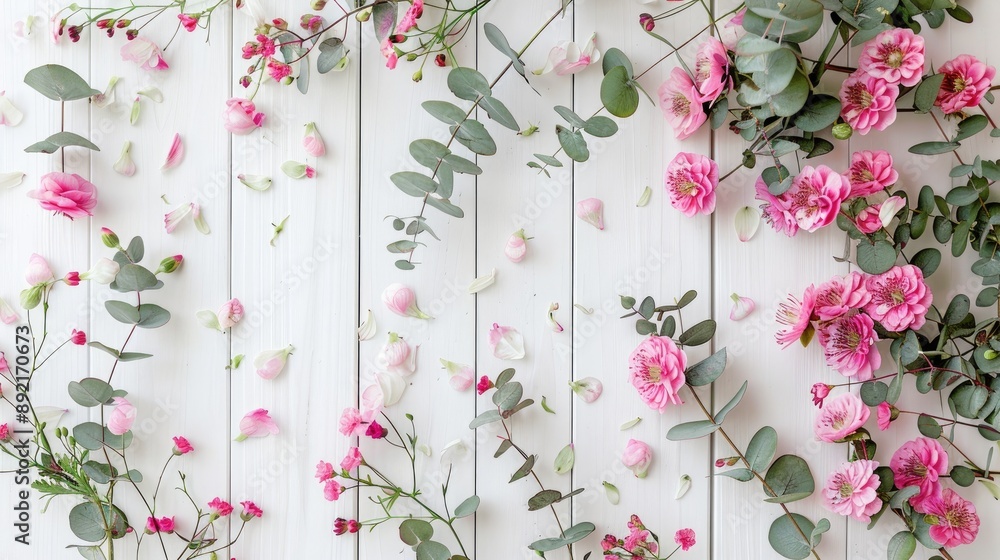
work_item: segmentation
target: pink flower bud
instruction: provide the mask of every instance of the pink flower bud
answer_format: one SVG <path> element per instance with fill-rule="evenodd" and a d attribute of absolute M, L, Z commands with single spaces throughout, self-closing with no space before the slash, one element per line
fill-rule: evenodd
<path fill-rule="evenodd" d="M 106 227 L 102 227 L 100 231 L 102 243 L 109 248 L 118 248 L 120 244 L 120 241 L 117 235 L 113 231 Z"/>
<path fill-rule="evenodd" d="M 75 286 L 79 285 L 80 281 L 81 281 L 79 272 L 70 272 L 65 275 L 63 282 L 69 286 Z"/>
<path fill-rule="evenodd" d="M 476 388 L 478 396 L 483 394 L 494 387 L 494 383 L 490 380 L 488 376 L 484 375 L 479 379 Z"/>
<path fill-rule="evenodd" d="M 271 350 L 263 352 L 256 357 L 254 361 L 254 365 L 257 375 L 264 379 L 273 379 L 279 375 L 284 369 L 288 357 L 294 350 L 293 345 L 289 345 L 284 348 L 275 350 Z"/>
<path fill-rule="evenodd" d="M 755 302 L 750 298 L 746 297 L 742 297 L 735 293 L 730 295 L 734 303 L 730 315 L 730 319 L 733 321 L 739 321 L 750 315 L 755 309 Z"/>
<path fill-rule="evenodd" d="M 168 274 L 175 272 L 179 268 L 183 261 L 183 255 L 173 255 L 175 256 L 168 257 L 162 260 L 157 271 L 158 272 L 162 272 Z"/>
<path fill-rule="evenodd" d="M 222 306 L 217 313 L 218 326 L 222 329 L 233 327 L 243 318 L 245 310 L 241 302 L 237 298 L 233 298 Z"/>
<path fill-rule="evenodd" d="M 830 393 L 832 386 L 821 383 L 815 383 L 810 390 L 813 396 L 813 402 L 817 407 L 822 408 L 824 400 Z"/>
<path fill-rule="evenodd" d="M 116 262 L 110 259 L 102 257 L 93 266 L 89 271 L 83 273 L 79 276 L 81 280 L 88 280 L 100 284 L 106 285 L 114 281 L 120 270 L 120 265 Z"/>
<path fill-rule="evenodd" d="M 420 319 L 432 319 L 432 317 L 421 311 L 417 306 L 416 301 L 416 297 L 412 289 L 400 283 L 395 283 L 386 287 L 382 294 L 382 301 L 386 308 L 398 315 L 413 317 Z"/>
<path fill-rule="evenodd" d="M 193 32 L 197 27 L 197 23 L 199 19 L 199 15 L 192 16 L 188 14 L 184 14 L 182 13 L 177 16 L 185 30 L 189 32 Z"/>
<path fill-rule="evenodd" d="M 645 478 L 653 458 L 651 449 L 648 444 L 638 440 L 630 439 L 623 452 L 621 459 L 625 467 L 632 471 L 637 478 Z"/>
<path fill-rule="evenodd" d="M 244 501 L 240 503 L 244 508 L 244 509 L 240 516 L 243 521 L 248 521 L 254 517 L 258 518 L 262 517 L 263 512 L 261 508 L 251 501 Z"/>
<path fill-rule="evenodd" d="M 655 20 L 651 14 L 647 13 L 642 13 L 639 17 L 639 21 L 640 25 L 645 31 L 650 32 L 655 28 Z"/>
<path fill-rule="evenodd" d="M 389 332 L 387 343 L 382 348 L 379 355 L 380 361 L 387 367 L 397 367 L 403 365 L 407 360 L 411 352 L 409 345 L 396 333 Z"/>
<path fill-rule="evenodd" d="M 25 273 L 25 277 L 26 281 L 29 286 L 35 286 L 47 283 L 54 279 L 53 273 L 45 258 L 37 254 L 32 254 L 29 259 L 28 266 Z"/>
<path fill-rule="evenodd" d="M 322 137 L 318 131 L 314 123 L 310 122 L 305 125 L 305 130 L 303 140 L 303 145 L 307 153 L 315 157 L 320 157 L 326 154 L 326 148 Z"/>
<path fill-rule="evenodd" d="M 601 230 L 604 230 L 603 213 L 603 203 L 600 199 L 594 198 L 590 198 L 577 202 L 576 209 L 577 216 L 586 222 Z"/>
<path fill-rule="evenodd" d="M 147 534 L 154 534 L 162 532 L 163 533 L 170 534 L 174 532 L 175 528 L 174 517 L 162 517 L 160 518 L 148 517 L 145 532 Z"/>
<path fill-rule="evenodd" d="M 107 424 L 107 429 L 113 434 L 118 435 L 122 435 L 130 430 L 137 416 L 137 410 L 129 401 L 122 397 L 114 397 L 113 401 L 116 405 L 109 417 Z"/>
<path fill-rule="evenodd" d="M 475 380 L 475 369 L 468 365 L 455 363 L 447 360 L 441 359 L 441 363 L 449 374 L 449 383 L 454 390 L 461 391 L 465 391 L 469 389 Z"/>
<path fill-rule="evenodd" d="M 173 451 L 174 455 L 183 455 L 191 452 L 195 449 L 186 438 L 182 436 L 176 436 L 172 438 L 174 442 L 174 449 Z"/>
<path fill-rule="evenodd" d="M 84 331 L 80 331 L 73 329 L 70 336 L 70 340 L 73 344 L 83 346 L 87 341 L 86 333 Z"/>
<path fill-rule="evenodd" d="M 246 414 L 241 420 L 239 424 L 240 434 L 235 441 L 242 441 L 250 437 L 265 437 L 272 434 L 276 434 L 280 431 L 266 409 L 257 409 Z"/>
<path fill-rule="evenodd" d="M 586 377 L 577 381 L 571 382 L 569 384 L 573 391 L 587 403 L 592 403 L 600 397 L 603 391 L 603 384 L 597 379 L 593 377 Z"/>
<path fill-rule="evenodd" d="M 520 229 L 512 234 L 508 239 L 504 252 L 505 256 L 512 262 L 516 263 L 520 262 L 525 258 L 527 251 L 526 240 L 528 239 L 525 235 L 524 230 Z"/>

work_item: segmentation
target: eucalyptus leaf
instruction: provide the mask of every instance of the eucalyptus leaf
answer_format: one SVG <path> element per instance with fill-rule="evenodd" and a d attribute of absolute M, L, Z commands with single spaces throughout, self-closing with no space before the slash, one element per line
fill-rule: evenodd
<path fill-rule="evenodd" d="M 35 143 L 23 150 L 28 153 L 42 153 L 51 154 L 66 146 L 78 146 L 87 148 L 96 151 L 100 151 L 99 147 L 89 140 L 77 134 L 66 131 L 53 134 L 46 139 Z"/>
<path fill-rule="evenodd" d="M 636 87 L 632 81 L 629 71 L 624 66 L 616 66 L 606 73 L 600 88 L 600 97 L 604 106 L 612 115 L 622 118 L 626 118 L 634 114 L 638 107 L 639 99 L 639 94 Z"/>
<path fill-rule="evenodd" d="M 68 101 L 82 99 L 101 94 L 101 91 L 91 88 L 83 78 L 67 67 L 55 64 L 48 64 L 31 69 L 25 76 L 24 82 L 31 87 L 46 97 L 53 100 Z"/>

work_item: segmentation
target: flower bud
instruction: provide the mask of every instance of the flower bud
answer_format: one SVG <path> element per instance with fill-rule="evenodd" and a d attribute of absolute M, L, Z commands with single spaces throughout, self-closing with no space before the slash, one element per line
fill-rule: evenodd
<path fill-rule="evenodd" d="M 327 3 L 327 0 L 312 0 L 310 4 L 311 9 L 318 11 L 324 9 Z"/>
<path fill-rule="evenodd" d="M 434 60 L 435 64 L 439 67 L 445 67 L 447 62 L 446 55 L 443 53 L 437 54 Z"/>
<path fill-rule="evenodd" d="M 655 28 L 655 20 L 651 14 L 647 13 L 642 13 L 639 17 L 639 21 L 640 25 L 645 31 L 650 32 Z"/>
<path fill-rule="evenodd" d="M 69 286 L 75 286 L 79 285 L 80 281 L 80 276 L 79 272 L 70 272 L 65 275 L 63 282 Z"/>
<path fill-rule="evenodd" d="M 183 255 L 174 255 L 174 256 L 166 258 L 162 260 L 156 273 L 162 272 L 168 274 L 175 272 L 179 268 L 183 261 Z"/>
<path fill-rule="evenodd" d="M 420 82 L 422 79 L 422 70 L 417 70 L 412 76 L 412 80 L 415 82 Z"/>
<path fill-rule="evenodd" d="M 417 55 L 413 53 L 410 53 L 406 55 L 406 60 L 410 62 L 412 62 L 416 60 L 417 59 Z M 415 73 L 414 78 L 418 77 Z M 419 79 L 414 80 L 419 82 Z"/>
<path fill-rule="evenodd" d="M 45 285 L 36 285 L 32 287 L 24 290 L 20 293 L 20 302 L 22 307 L 26 310 L 33 309 L 38 306 L 41 301 L 42 291 Z"/>
<path fill-rule="evenodd" d="M 369 8 L 356 13 L 356 20 L 360 22 L 365 22 L 369 20 L 371 16 L 372 12 L 371 8 Z"/>
<path fill-rule="evenodd" d="M 837 123 L 832 128 L 832 133 L 835 138 L 839 140 L 846 140 L 850 138 L 853 133 L 853 129 L 850 124 L 844 123 Z"/>
<path fill-rule="evenodd" d="M 104 245 L 109 248 L 113 248 L 117 249 L 120 245 L 120 241 L 117 235 L 113 231 L 106 227 L 102 227 L 100 231 L 101 231 L 101 239 Z"/>

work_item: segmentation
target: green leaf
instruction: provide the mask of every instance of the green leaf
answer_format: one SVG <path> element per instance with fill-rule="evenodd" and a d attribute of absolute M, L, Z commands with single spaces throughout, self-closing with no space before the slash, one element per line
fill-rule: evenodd
<path fill-rule="evenodd" d="M 508 483 L 514 482 L 527 476 L 532 470 L 537 459 L 537 455 L 531 455 L 526 458 L 524 462 L 512 476 Z"/>
<path fill-rule="evenodd" d="M 452 557 L 450 550 L 444 545 L 435 541 L 425 541 L 416 546 L 416 560 L 448 560 Z"/>
<path fill-rule="evenodd" d="M 376 1 L 372 6 L 372 15 L 371 19 L 373 27 L 378 43 L 382 43 L 386 40 L 396 27 L 397 15 L 397 4 L 393 1 Z"/>
<path fill-rule="evenodd" d="M 539 154 L 535 153 L 534 156 L 541 161 L 547 165 L 554 167 L 563 167 L 563 164 L 556 158 L 552 156 L 544 154 Z"/>
<path fill-rule="evenodd" d="M 594 116 L 587 120 L 583 128 L 585 132 L 593 136 L 601 138 L 609 137 L 618 132 L 619 128 L 616 122 L 607 117 L 601 116 Z"/>
<path fill-rule="evenodd" d="M 106 536 L 105 525 L 108 521 L 115 538 L 124 538 L 127 525 L 127 521 L 123 513 L 116 507 L 103 504 L 100 507 L 91 502 L 85 502 L 76 505 L 70 512 L 69 517 L 70 527 L 75 536 L 86 542 L 102 542 Z"/>
<path fill-rule="evenodd" d="M 803 498 L 812 494 L 815 488 L 815 483 L 808 465 L 802 458 L 794 455 L 783 455 L 773 462 L 765 476 L 765 481 L 772 491 L 768 491 L 765 487 L 765 492 L 778 503 L 783 503 Z"/>
<path fill-rule="evenodd" d="M 768 533 L 768 541 L 772 548 L 783 557 L 793 560 L 802 560 L 810 556 L 812 549 L 811 544 L 804 541 L 800 532 L 811 536 L 815 528 L 814 524 L 803 516 L 798 514 L 792 514 L 779 516 L 772 524 Z"/>
<path fill-rule="evenodd" d="M 823 5 L 813 0 L 753 0 L 747 3 L 747 11 L 744 17 L 743 27 L 750 33 L 763 36 L 765 32 L 774 37 L 780 37 L 787 42 L 798 43 L 803 42 L 816 34 L 822 24 L 823 18 Z"/>
<path fill-rule="evenodd" d="M 554 461 L 554 469 L 557 474 L 564 474 L 570 472 L 574 466 L 575 462 L 575 453 L 573 444 L 568 444 L 559 451 Z"/>
<path fill-rule="evenodd" d="M 718 430 L 721 426 L 713 422 L 705 420 L 700 420 L 678 424 L 669 429 L 666 438 L 672 441 L 677 441 L 695 439 L 709 435 Z"/>
<path fill-rule="evenodd" d="M 430 115 L 443 122 L 450 125 L 458 124 L 462 122 L 466 119 L 467 112 L 450 102 L 429 100 L 422 103 L 422 106 Z"/>
<path fill-rule="evenodd" d="M 150 329 L 157 328 L 169 322 L 170 314 L 166 309 L 154 304 L 141 304 L 138 309 L 140 319 L 137 324 L 140 327 Z"/>
<path fill-rule="evenodd" d="M 575 128 L 583 128 L 586 124 L 587 121 L 578 115 L 571 109 L 564 106 L 558 105 L 553 108 L 568 124 Z"/>
<path fill-rule="evenodd" d="M 317 59 L 317 70 L 320 74 L 324 74 L 336 68 L 348 54 L 348 50 L 340 38 L 332 37 L 326 39 L 319 44 L 319 55 Z"/>
<path fill-rule="evenodd" d="M 753 473 L 748 469 L 744 468 L 737 468 L 724 471 L 722 471 L 716 474 L 732 478 L 741 482 L 747 482 L 753 479 L 754 477 Z"/>
<path fill-rule="evenodd" d="M 388 252 L 395 254 L 403 254 L 408 253 L 420 246 L 422 244 L 408 240 L 400 240 L 388 244 L 387 247 Z"/>
<path fill-rule="evenodd" d="M 689 367 L 685 374 L 687 383 L 694 387 L 707 385 L 719 378 L 724 371 L 727 363 L 727 350 L 723 348 L 695 365 Z"/>
<path fill-rule="evenodd" d="M 493 403 L 502 411 L 508 411 L 513 409 L 520 401 L 523 395 L 523 388 L 520 383 L 514 382 L 505 384 L 493 393 L 492 398 Z"/>
<path fill-rule="evenodd" d="M 888 390 L 888 386 L 882 381 L 875 382 L 867 381 L 862 384 L 860 392 L 862 400 L 867 406 L 875 407 L 886 401 Z"/>
<path fill-rule="evenodd" d="M 470 423 L 469 428 L 473 430 L 481 426 L 501 420 L 502 418 L 499 411 L 495 410 L 487 410 L 479 415 L 472 421 Z"/>
<path fill-rule="evenodd" d="M 111 466 L 105 463 L 101 463 L 96 461 L 88 461 L 81 466 L 86 475 L 93 481 L 98 484 L 108 484 L 114 475 L 114 473 Z"/>
<path fill-rule="evenodd" d="M 973 419 L 978 417 L 980 411 L 988 399 L 989 391 L 984 387 L 975 385 L 970 381 L 966 381 L 954 389 L 948 398 L 949 403 L 954 405 L 954 409 L 957 414 L 966 418 Z"/>
<path fill-rule="evenodd" d="M 956 135 L 953 139 L 954 142 L 959 142 L 972 136 L 984 130 L 989 124 L 987 116 L 977 114 L 968 116 L 959 123 Z"/>
<path fill-rule="evenodd" d="M 823 130 L 834 123 L 841 113 L 841 102 L 835 97 L 823 94 L 816 94 L 811 96 L 801 111 L 796 116 L 794 120 L 795 126 L 805 132 L 817 132 Z"/>
<path fill-rule="evenodd" d="M 600 92 L 600 97 L 603 104 L 612 115 L 621 118 L 626 118 L 634 114 L 638 107 L 639 99 L 639 94 L 632 80 L 628 69 L 622 66 L 616 66 L 606 73 L 602 81 Z"/>
<path fill-rule="evenodd" d="M 897 256 L 895 247 L 889 242 L 882 240 L 871 243 L 866 238 L 859 241 L 857 248 L 857 259 L 859 267 L 866 273 L 875 275 L 884 273 L 894 266 Z"/>
<path fill-rule="evenodd" d="M 63 147 L 68 146 L 78 146 L 87 148 L 96 151 L 100 151 L 99 147 L 87 139 L 75 133 L 63 131 L 53 134 L 46 139 L 35 143 L 23 150 L 28 153 L 42 153 L 51 154 Z"/>
<path fill-rule="evenodd" d="M 563 533 L 561 537 L 541 539 L 530 544 L 529 549 L 539 552 L 549 552 L 561 548 L 579 541 L 585 538 L 593 532 L 596 528 L 594 524 L 589 522 L 581 522 L 566 529 Z"/>
<path fill-rule="evenodd" d="M 643 336 L 654 334 L 658 331 L 656 325 L 652 322 L 644 319 L 640 319 L 636 321 L 635 328 L 637 333 Z"/>
<path fill-rule="evenodd" d="M 976 202 L 981 198 L 978 190 L 969 186 L 959 186 L 950 190 L 945 197 L 946 203 L 957 206 L 964 206 Z"/>
<path fill-rule="evenodd" d="M 25 75 L 24 82 L 31 87 L 46 97 L 53 100 L 69 101 L 87 98 L 102 93 L 101 91 L 91 88 L 84 79 L 70 69 L 60 65 L 50 64 L 34 68 Z"/>
<path fill-rule="evenodd" d="M 511 381 L 515 374 L 516 370 L 512 368 L 507 368 L 502 371 L 497 377 L 495 384 L 495 388 L 499 389 Z"/>
<path fill-rule="evenodd" d="M 520 128 L 513 116 L 504 104 L 497 99 L 491 96 L 484 96 L 480 103 L 480 107 L 484 108 L 490 118 L 505 127 L 516 132 L 520 130 Z"/>
<path fill-rule="evenodd" d="M 139 263 L 144 257 L 144 243 L 142 238 L 136 235 L 130 242 L 125 250 L 126 253 L 130 261 L 134 263 Z"/>
<path fill-rule="evenodd" d="M 109 347 L 99 342 L 95 341 L 88 342 L 88 346 L 101 350 L 111 355 L 116 358 L 120 357 L 119 351 L 115 349 Z"/>
<path fill-rule="evenodd" d="M 80 382 L 72 381 L 69 384 L 68 391 L 71 398 L 78 404 L 85 407 L 94 407 L 102 405 L 108 402 L 112 398 L 113 389 L 110 385 L 101 379 L 93 378 L 84 378 Z"/>
<path fill-rule="evenodd" d="M 580 162 L 588 161 L 589 155 L 589 150 L 585 139 L 580 131 L 557 125 L 556 128 L 557 137 L 561 146 L 568 156 L 575 161 Z"/>
<path fill-rule="evenodd" d="M 136 361 L 152 357 L 152 354 L 135 352 L 125 352 L 119 355 L 119 360 L 122 362 Z"/>
<path fill-rule="evenodd" d="M 716 331 L 717 325 L 714 320 L 705 320 L 696 324 L 685 331 L 678 338 L 679 343 L 686 346 L 697 346 L 708 342 L 713 338 Z"/>
<path fill-rule="evenodd" d="M 606 75 L 612 70 L 617 67 L 624 67 L 628 77 L 632 77 L 634 73 L 632 64 L 628 57 L 619 49 L 612 47 L 605 52 L 602 61 L 602 72 Z"/>
<path fill-rule="evenodd" d="M 115 278 L 113 287 L 116 291 L 123 292 L 142 291 L 150 289 L 156 289 L 162 285 L 153 273 L 140 265 L 129 263 L 121 267 Z"/>
<path fill-rule="evenodd" d="M 969 312 L 971 303 L 969 297 L 963 294 L 959 294 L 953 298 L 946 311 L 943 320 L 946 325 L 957 325 L 963 321 Z"/>
<path fill-rule="evenodd" d="M 745 394 L 748 385 L 748 381 L 744 381 L 742 385 L 735 395 L 731 399 L 715 416 L 715 423 L 721 425 L 724 421 L 729 412 L 731 412 L 739 403 Z"/>
<path fill-rule="evenodd" d="M 400 539 L 406 544 L 412 546 L 417 546 L 419 543 L 430 540 L 434 532 L 433 527 L 429 522 L 419 519 L 406 519 L 400 525 L 398 530 Z"/>
<path fill-rule="evenodd" d="M 86 560 L 106 560 L 106 556 L 104 554 L 102 549 L 98 546 L 69 545 L 67 548 L 76 548 L 77 552 Z"/>
<path fill-rule="evenodd" d="M 497 148 L 495 142 L 484 126 L 479 121 L 472 119 L 468 119 L 461 124 L 456 131 L 456 126 L 450 127 L 450 131 L 455 134 L 456 140 L 476 154 L 489 156 L 496 154 Z"/>
<path fill-rule="evenodd" d="M 442 158 L 445 164 L 457 173 L 464 174 L 478 175 L 482 173 L 482 169 L 472 161 L 455 154 L 449 153 Z"/>
<path fill-rule="evenodd" d="M 472 101 L 476 101 L 479 97 L 490 97 L 491 91 L 488 81 L 481 73 L 474 69 L 464 67 L 460 67 L 452 70 L 448 75 L 447 80 L 447 84 L 452 93 L 461 99 Z"/>
<path fill-rule="evenodd" d="M 962 145 L 956 142 L 930 141 L 928 142 L 922 142 L 910 147 L 908 151 L 911 153 L 921 155 L 935 155 L 942 154 L 954 151 Z"/>
<path fill-rule="evenodd" d="M 915 254 L 911 260 L 911 263 L 921 269 L 925 278 L 933 274 L 938 268 L 941 262 L 941 252 L 937 249 L 932 247 L 923 249 Z"/>
<path fill-rule="evenodd" d="M 436 192 L 438 185 L 429 177 L 422 174 L 410 171 L 396 172 L 390 176 L 390 180 L 402 191 L 407 194 L 412 196 L 421 197 L 429 193 Z"/>
<path fill-rule="evenodd" d="M 786 88 L 778 94 L 771 96 L 769 104 L 775 115 L 782 117 L 791 117 L 800 111 L 804 106 L 808 98 L 810 91 L 810 84 L 808 79 L 800 72 L 796 72 Z"/>
<path fill-rule="evenodd" d="M 908 531 L 901 531 L 893 536 L 890 540 L 887 549 L 887 556 L 888 560 L 909 560 L 916 550 L 917 543 L 913 534 Z"/>
<path fill-rule="evenodd" d="M 774 457 L 776 451 L 777 441 L 777 434 L 774 428 L 768 426 L 764 426 L 757 431 L 748 444 L 745 456 L 752 469 L 757 472 L 763 472 Z"/>
<path fill-rule="evenodd" d="M 507 439 L 503 439 L 497 450 L 494 455 L 494 458 L 498 458 L 508 451 L 512 446 L 511 440 Z"/>
<path fill-rule="evenodd" d="M 537 511 L 557 502 L 562 498 L 561 492 L 554 490 L 542 490 L 530 498 L 527 503 L 529 511 Z"/>
<path fill-rule="evenodd" d="M 434 196 L 430 196 L 426 199 L 428 205 L 437 209 L 444 213 L 457 218 L 464 218 L 464 212 L 461 208 L 451 204 L 450 200 L 436 197 Z"/>
<path fill-rule="evenodd" d="M 483 30 L 489 42 L 499 51 L 510 59 L 513 68 L 523 77 L 525 77 L 525 69 L 523 63 L 517 54 L 510 45 L 503 33 L 493 24 L 488 22 L 483 25 Z"/>
<path fill-rule="evenodd" d="M 454 509 L 454 516 L 457 518 L 461 518 L 469 516 L 473 514 L 477 511 L 481 501 L 479 497 L 475 495 L 473 495 L 463 501 Z M 510 443 L 509 439 L 503 441 Z"/>
<path fill-rule="evenodd" d="M 105 304 L 106 309 L 111 316 L 118 321 L 127 324 L 137 324 L 140 320 L 140 316 L 138 308 L 125 302 L 116 300 L 107 300 Z M 117 350 L 115 354 L 117 357 Z"/>
<path fill-rule="evenodd" d="M 952 481 L 956 484 L 962 487 L 968 487 L 974 484 L 976 477 L 975 472 L 969 468 L 961 465 L 956 465 L 951 468 L 950 474 Z"/>

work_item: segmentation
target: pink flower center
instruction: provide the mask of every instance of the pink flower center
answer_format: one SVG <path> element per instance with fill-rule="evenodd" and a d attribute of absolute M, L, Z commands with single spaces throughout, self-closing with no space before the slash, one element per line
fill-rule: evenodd
<path fill-rule="evenodd" d="M 679 195 L 689 196 L 693 196 L 699 185 L 693 181 L 688 175 L 680 172 L 674 172 L 671 177 L 671 182 L 674 192 Z"/>
<path fill-rule="evenodd" d="M 961 93 L 966 87 L 967 83 L 963 76 L 957 73 L 950 73 L 946 75 L 943 86 L 946 91 L 949 91 L 955 93 Z"/>
<path fill-rule="evenodd" d="M 847 422 L 846 413 L 843 411 L 837 411 L 833 417 L 830 425 L 833 429 L 838 430 L 842 429 Z"/>
<path fill-rule="evenodd" d="M 647 378 L 649 382 L 654 383 L 660 383 L 662 375 L 662 371 L 659 366 L 650 364 L 651 365 L 647 365 Z"/>
<path fill-rule="evenodd" d="M 690 108 L 691 102 L 687 98 L 680 94 L 676 94 L 673 98 L 671 107 L 673 114 L 680 116 L 687 116 L 690 112 Z"/>
<path fill-rule="evenodd" d="M 883 62 L 888 66 L 895 69 L 900 67 L 902 65 L 903 53 L 898 45 L 893 44 L 891 45 L 882 45 L 879 54 Z"/>
<path fill-rule="evenodd" d="M 928 467 L 918 460 L 920 459 L 915 454 L 911 454 L 906 461 L 903 470 L 906 473 L 921 479 L 926 478 L 928 471 Z"/>
<path fill-rule="evenodd" d="M 879 303 L 894 307 L 906 302 L 906 292 L 909 286 L 908 281 L 904 278 L 891 278 L 886 281 L 874 295 L 877 299 Z"/>
<path fill-rule="evenodd" d="M 858 182 L 870 182 L 874 180 L 875 176 L 871 169 L 866 167 L 858 167 L 855 171 L 853 179 Z"/>
<path fill-rule="evenodd" d="M 862 84 L 858 83 L 849 87 L 847 94 L 847 98 L 852 104 L 857 105 L 864 109 L 868 108 L 873 104 L 874 97 L 870 91 Z"/>
<path fill-rule="evenodd" d="M 839 494 L 841 498 L 847 498 L 852 496 L 854 489 L 846 480 L 843 480 L 839 488 Z"/>
<path fill-rule="evenodd" d="M 969 527 L 972 523 L 972 516 L 965 507 L 959 506 L 954 506 L 945 511 L 945 518 L 947 525 L 952 527 L 965 528 Z"/>

